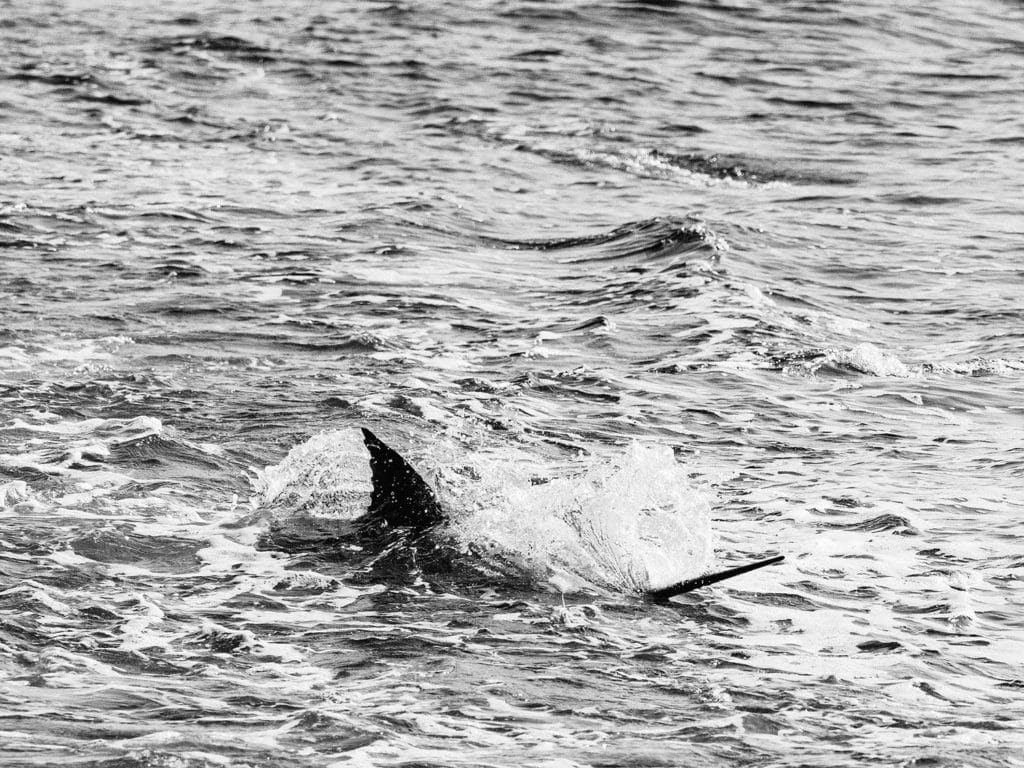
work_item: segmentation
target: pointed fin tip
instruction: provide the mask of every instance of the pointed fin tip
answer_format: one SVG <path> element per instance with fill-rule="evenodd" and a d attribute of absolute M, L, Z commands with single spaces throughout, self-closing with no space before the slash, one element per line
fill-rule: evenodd
<path fill-rule="evenodd" d="M 682 594 L 771 565 L 784 561 L 785 555 L 777 555 L 759 561 L 690 579 L 662 589 L 649 591 L 643 596 L 647 599 L 656 602 L 664 602 L 675 596 Z"/>
<path fill-rule="evenodd" d="M 361 427 L 365 445 L 369 452 L 373 487 L 370 506 L 363 518 L 367 522 L 382 522 L 391 527 L 403 527 L 423 530 L 445 520 L 445 516 L 433 490 L 402 456 L 365 427 Z"/>
<path fill-rule="evenodd" d="M 404 458 L 371 431 L 364 427 L 360 427 L 363 435 L 364 446 L 370 451 L 371 457 L 371 466 L 375 461 L 396 462 L 400 465 L 408 466 Z"/>

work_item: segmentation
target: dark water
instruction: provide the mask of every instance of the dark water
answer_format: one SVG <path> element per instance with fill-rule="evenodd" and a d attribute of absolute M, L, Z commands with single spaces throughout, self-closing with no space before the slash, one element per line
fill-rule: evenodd
<path fill-rule="evenodd" d="M 500 2 L 496 3 L 0 2 L 0 764 L 15 766 L 507 766 L 1022 766 L 1024 714 L 1024 412 L 1024 218 L 1024 7 L 1019 3 Z M 511 567 L 515 578 L 375 578 L 334 550 L 284 551 L 266 540 L 271 525 L 353 517 L 365 502 L 368 471 L 356 428 L 365 424 L 407 455 L 436 487 L 451 512 L 451 540 Z M 658 606 L 637 599 L 641 590 L 778 551 L 786 563 Z"/>

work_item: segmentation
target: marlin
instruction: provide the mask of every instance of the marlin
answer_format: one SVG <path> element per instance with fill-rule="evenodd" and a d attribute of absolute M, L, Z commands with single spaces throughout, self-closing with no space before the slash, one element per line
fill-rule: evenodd
<path fill-rule="evenodd" d="M 326 536 L 322 532 L 317 536 L 319 545 L 333 545 L 370 553 L 369 565 L 378 571 L 382 566 L 390 570 L 421 566 L 427 567 L 433 572 L 449 572 L 456 569 L 456 561 L 466 553 L 456 551 L 443 533 L 448 517 L 432 488 L 405 459 L 368 429 L 362 428 L 364 443 L 370 455 L 372 490 L 368 509 L 340 530 L 335 530 Z M 662 603 L 676 596 L 780 562 L 785 556 L 777 555 L 743 565 L 685 580 L 666 587 L 646 591 L 642 596 L 646 600 Z M 270 544 L 276 549 L 291 549 L 288 535 L 279 530 L 272 535 Z M 308 532 L 302 539 L 308 544 Z"/>

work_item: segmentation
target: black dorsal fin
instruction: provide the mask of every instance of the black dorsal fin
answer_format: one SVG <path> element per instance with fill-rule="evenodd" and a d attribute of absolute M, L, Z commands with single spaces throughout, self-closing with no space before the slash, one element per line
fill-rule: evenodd
<path fill-rule="evenodd" d="M 443 521 L 445 516 L 433 491 L 416 471 L 395 451 L 384 443 L 367 429 L 363 428 L 364 443 L 369 451 L 373 486 L 370 506 L 363 518 L 366 522 L 394 528 L 408 528 L 420 532 Z"/>
<path fill-rule="evenodd" d="M 778 555 L 773 557 L 741 566 L 687 580 L 662 589 L 649 591 L 646 595 L 648 599 L 658 602 L 666 601 L 672 597 L 758 569 L 784 560 L 784 556 Z"/>

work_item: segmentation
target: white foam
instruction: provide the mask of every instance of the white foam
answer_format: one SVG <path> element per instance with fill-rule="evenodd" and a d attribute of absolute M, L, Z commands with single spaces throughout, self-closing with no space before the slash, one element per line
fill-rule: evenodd
<path fill-rule="evenodd" d="M 870 343 L 864 342 L 848 350 L 828 350 L 827 357 L 830 361 L 840 365 L 844 365 L 864 373 L 882 377 L 890 376 L 904 378 L 910 377 L 914 374 L 895 356 L 882 350 Z"/>
<path fill-rule="evenodd" d="M 0 484 L 0 509 L 13 509 L 18 505 L 30 501 L 32 496 L 27 484 L 25 481 L 16 480 Z"/>
<path fill-rule="evenodd" d="M 64 366 L 79 367 L 93 361 L 113 359 L 113 352 L 122 346 L 135 343 L 132 338 L 125 336 L 111 336 L 88 339 L 63 338 L 51 336 L 42 339 L 35 343 L 22 346 L 11 345 L 0 348 L 0 369 L 19 370 L 27 370 L 40 363 Z"/>
<path fill-rule="evenodd" d="M 469 549 L 483 545 L 515 561 L 559 590 L 573 591 L 587 586 L 634 593 L 665 586 L 707 570 L 713 558 L 714 537 L 708 516 L 709 504 L 704 494 L 690 487 L 684 470 L 675 460 L 670 447 L 633 443 L 612 461 L 592 461 L 578 474 L 538 485 L 530 482 L 536 468 L 514 465 L 502 458 L 475 462 L 472 473 L 440 473 L 448 503 L 465 511 L 452 530 Z"/>
<path fill-rule="evenodd" d="M 361 434 L 356 429 L 345 429 L 315 435 L 305 442 L 294 447 L 280 463 L 256 471 L 254 482 L 257 504 L 282 506 L 290 510 L 331 516 L 356 517 L 366 509 L 372 489 L 369 455 L 364 446 Z"/>

